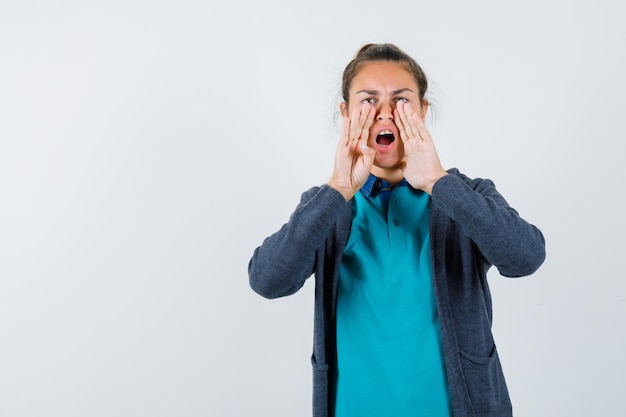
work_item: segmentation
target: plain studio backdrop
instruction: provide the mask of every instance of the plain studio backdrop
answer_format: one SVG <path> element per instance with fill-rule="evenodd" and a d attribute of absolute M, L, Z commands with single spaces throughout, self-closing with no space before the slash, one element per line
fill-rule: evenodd
<path fill-rule="evenodd" d="M 369 42 L 394 42 L 418 60 L 430 78 L 433 109 L 427 121 L 445 168 L 457 167 L 471 177 L 489 177 L 521 216 L 543 229 L 547 242 L 547 260 L 538 272 L 524 279 L 505 279 L 491 269 L 495 334 L 517 417 L 623 417 L 626 309 L 623 192 L 620 167 L 624 160 L 626 93 L 626 33 L 620 1 L 473 1 L 339 2 L 75 1 L 4 1 L 0 1 L 0 417 L 81 416 L 307 416 L 311 413 L 312 281 L 294 296 L 270 301 L 257 296 L 248 286 L 247 265 L 254 248 L 286 221 L 304 190 L 329 180 L 338 132 L 337 114 L 341 73 L 358 48 Z"/>

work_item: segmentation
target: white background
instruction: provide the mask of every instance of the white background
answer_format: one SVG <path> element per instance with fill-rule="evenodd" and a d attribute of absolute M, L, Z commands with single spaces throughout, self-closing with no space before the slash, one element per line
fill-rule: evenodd
<path fill-rule="evenodd" d="M 445 167 L 457 167 L 470 176 L 491 178 L 520 215 L 541 228 L 547 240 L 547 261 L 534 276 L 512 281 L 490 271 L 495 313 L 494 330 L 517 417 L 622 417 L 626 367 L 623 185 L 626 52 L 623 8 L 618 1 L 422 1 L 278 2 L 136 1 L 0 1 L 0 417 L 79 416 L 310 416 L 311 391 L 312 281 L 293 297 L 269 301 L 254 294 L 248 285 L 247 264 L 254 248 L 288 218 L 302 191 L 329 179 L 338 129 L 336 119 L 341 71 L 361 45 L 371 42 L 394 42 L 417 59 L 429 76 L 434 113 L 427 121 Z"/>

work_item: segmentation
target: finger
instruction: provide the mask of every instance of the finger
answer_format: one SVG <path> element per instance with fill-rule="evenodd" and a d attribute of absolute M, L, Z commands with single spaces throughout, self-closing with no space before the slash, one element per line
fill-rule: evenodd
<path fill-rule="evenodd" d="M 416 126 L 412 118 L 412 113 L 413 115 L 412 108 L 407 104 L 402 102 L 398 102 L 397 109 L 401 120 L 404 125 L 404 128 L 409 138 L 416 138 L 419 134 Z"/>
<path fill-rule="evenodd" d="M 394 111 L 394 121 L 397 127 L 400 134 L 401 139 L 404 143 L 405 142 L 410 139 L 409 138 L 408 134 L 405 128 L 405 124 L 402 120 L 400 113 L 397 108 Z"/>
<path fill-rule="evenodd" d="M 365 147 L 364 148 L 362 144 L 362 148 L 361 152 L 363 156 L 363 162 L 364 166 L 371 170 L 371 168 L 373 164 L 376 153 L 376 151 L 372 148 L 370 148 L 365 145 Z"/>
<path fill-rule="evenodd" d="M 371 105 L 367 104 L 363 104 L 360 108 L 359 116 L 355 130 L 355 140 L 360 140 L 364 134 L 369 134 L 368 120 L 373 119 L 372 113 L 374 109 Z"/>
<path fill-rule="evenodd" d="M 361 110 L 360 106 L 355 106 L 352 113 L 350 120 L 350 135 L 349 140 L 350 142 L 357 141 L 360 136 L 362 125 L 360 122 L 362 110 Z"/>
<path fill-rule="evenodd" d="M 366 115 L 365 113 L 365 118 L 360 137 L 362 147 L 366 147 L 369 140 L 369 136 L 370 132 L 369 131 L 374 122 L 375 110 L 373 107 L 369 106 Z"/>
<path fill-rule="evenodd" d="M 422 118 L 416 113 L 412 114 L 413 121 L 421 139 L 428 142 L 432 142 L 432 139 L 428 130 Z"/>
<path fill-rule="evenodd" d="M 409 133 L 407 130 L 407 123 L 403 120 L 401 111 L 399 102 L 393 112 L 393 120 L 397 127 L 398 127 L 398 131 L 403 142 L 409 141 Z"/>
<path fill-rule="evenodd" d="M 339 142 L 338 146 L 345 146 L 348 144 L 349 140 L 350 118 L 346 116 L 343 116 L 343 121 L 340 136 Z"/>
<path fill-rule="evenodd" d="M 364 104 L 361 109 L 361 113 L 360 122 L 362 122 L 362 126 L 365 126 L 368 121 L 369 120 L 373 118 L 373 114 L 374 108 L 369 104 Z"/>

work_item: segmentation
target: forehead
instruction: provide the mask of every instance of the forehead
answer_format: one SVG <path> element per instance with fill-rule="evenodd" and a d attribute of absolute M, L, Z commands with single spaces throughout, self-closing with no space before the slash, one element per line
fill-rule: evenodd
<path fill-rule="evenodd" d="M 352 82 L 350 90 L 350 94 L 356 94 L 356 92 L 363 90 L 375 90 L 381 93 L 409 88 L 418 94 L 418 89 L 416 81 L 410 71 L 401 63 L 385 61 L 376 61 L 364 64 L 360 67 Z"/>

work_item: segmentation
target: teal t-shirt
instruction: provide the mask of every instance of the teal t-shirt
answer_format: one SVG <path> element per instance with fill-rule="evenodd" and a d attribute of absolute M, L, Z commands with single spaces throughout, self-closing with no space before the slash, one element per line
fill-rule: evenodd
<path fill-rule="evenodd" d="M 446 379 L 439 324 L 432 285 L 429 227 L 430 209 L 430 196 L 409 186 L 406 182 L 392 190 L 387 182 L 372 176 L 361 191 L 354 196 L 352 226 L 340 269 L 337 304 L 337 371 L 335 403 L 335 417 L 445 417 L 452 416 Z"/>

